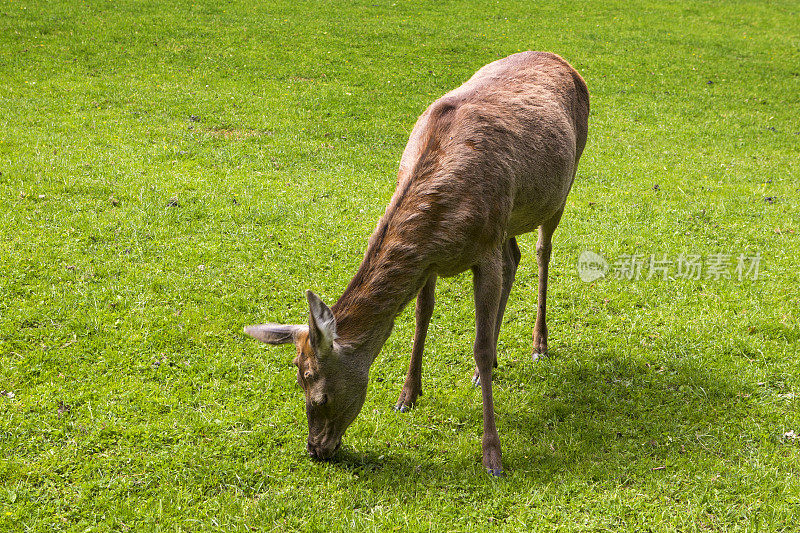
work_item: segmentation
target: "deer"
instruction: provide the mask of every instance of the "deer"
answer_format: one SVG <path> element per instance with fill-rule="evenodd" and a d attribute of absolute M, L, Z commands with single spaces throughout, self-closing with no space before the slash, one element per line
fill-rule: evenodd
<path fill-rule="evenodd" d="M 312 290 L 305 293 L 309 307 L 308 324 L 290 325 L 270 323 L 245 327 L 245 333 L 267 345 L 295 344 L 297 380 L 303 390 L 309 433 L 306 450 L 313 460 L 330 461 L 341 445 L 342 437 L 365 404 L 370 368 L 391 333 L 397 315 L 416 297 L 415 324 L 409 367 L 395 409 L 402 412 L 414 407 L 422 393 L 422 352 L 434 308 L 436 279 L 472 270 L 475 323 L 473 383 L 482 390 L 482 465 L 491 476 L 503 475 L 500 439 L 494 417 L 492 373 L 497 364 L 497 341 L 507 301 L 522 256 L 515 237 L 537 230 L 536 257 L 538 265 L 538 303 L 533 335 L 533 359 L 547 352 L 546 295 L 553 234 L 560 221 L 588 134 L 589 96 L 585 81 L 567 61 L 554 53 L 524 51 L 482 66 L 467 82 L 434 101 L 417 120 L 400 161 L 395 191 L 369 240 L 362 262 L 340 298 L 330 308 Z"/>

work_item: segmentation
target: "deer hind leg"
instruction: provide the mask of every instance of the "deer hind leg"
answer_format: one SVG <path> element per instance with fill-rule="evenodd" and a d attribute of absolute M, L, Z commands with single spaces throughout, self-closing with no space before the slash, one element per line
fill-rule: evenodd
<path fill-rule="evenodd" d="M 521 254 L 516 239 L 513 237 L 506 241 L 503 247 L 502 276 L 502 291 L 500 297 L 499 306 L 495 326 L 495 337 L 494 341 L 496 346 L 498 341 L 504 313 L 508 299 L 515 277 L 517 269 L 521 259 Z M 480 382 L 479 372 L 476 367 L 472 380 L 475 386 L 479 386 Z M 498 367 L 496 356 L 492 366 Z"/>
<path fill-rule="evenodd" d="M 495 335 L 495 345 L 498 339 L 506 306 L 512 286 L 515 280 L 516 271 L 521 260 L 521 254 L 516 240 L 513 236 L 506 243 L 503 250 L 503 282 L 500 302 L 498 310 Z M 496 360 L 494 366 L 497 367 Z"/>
<path fill-rule="evenodd" d="M 498 432 L 495 425 L 492 388 L 492 371 L 496 356 L 496 324 L 504 284 L 502 251 L 499 247 L 494 254 L 473 267 L 474 291 L 476 314 L 476 334 L 474 346 L 474 355 L 481 387 L 483 408 L 483 430 L 482 445 L 483 465 L 491 475 L 500 476 L 502 472 L 501 450 Z"/>
<path fill-rule="evenodd" d="M 422 395 L 422 386 L 421 377 L 423 352 L 426 337 L 435 302 L 435 288 L 437 276 L 432 274 L 418 294 L 416 302 L 416 325 L 412 349 L 411 359 L 404 385 L 394 409 L 403 413 L 414 405 L 418 397 Z"/>
<path fill-rule="evenodd" d="M 537 314 L 533 337 L 533 359 L 536 360 L 540 357 L 546 355 L 548 350 L 547 345 L 548 332 L 546 322 L 546 305 L 549 263 L 552 249 L 552 236 L 560 221 L 563 212 L 563 208 L 539 227 L 536 249 L 538 268 L 538 297 Z"/>

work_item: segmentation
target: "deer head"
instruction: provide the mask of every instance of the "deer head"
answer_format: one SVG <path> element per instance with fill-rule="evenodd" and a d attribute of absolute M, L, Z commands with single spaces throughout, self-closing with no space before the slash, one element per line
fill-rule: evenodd
<path fill-rule="evenodd" d="M 264 343 L 276 345 L 294 343 L 297 354 L 293 362 L 298 368 L 297 380 L 304 392 L 309 431 L 307 449 L 312 459 L 329 460 L 340 446 L 343 434 L 359 413 L 365 400 L 368 380 L 365 372 L 353 365 L 347 347 L 337 343 L 336 320 L 330 308 L 312 291 L 305 291 L 310 307 L 308 325 L 294 325 L 264 324 L 245 327 L 245 333 Z"/>

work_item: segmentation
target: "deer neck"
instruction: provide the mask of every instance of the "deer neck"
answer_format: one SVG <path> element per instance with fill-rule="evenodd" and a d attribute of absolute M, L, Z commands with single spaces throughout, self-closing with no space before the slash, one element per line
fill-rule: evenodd
<path fill-rule="evenodd" d="M 356 274 L 341 297 L 332 307 L 337 323 L 338 342 L 348 347 L 358 365 L 367 370 L 379 353 L 391 333 L 396 317 L 419 291 L 430 274 L 429 267 L 416 246 L 392 234 L 388 222 L 382 220 L 372 237 L 364 258 Z"/>

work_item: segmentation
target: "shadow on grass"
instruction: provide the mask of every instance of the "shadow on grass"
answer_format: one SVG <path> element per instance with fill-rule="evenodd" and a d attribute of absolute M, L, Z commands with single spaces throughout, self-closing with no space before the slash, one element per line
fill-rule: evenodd
<path fill-rule="evenodd" d="M 659 365 L 606 352 L 583 361 L 561 359 L 558 353 L 541 361 L 502 365 L 496 373 L 495 411 L 508 477 L 544 484 L 564 475 L 587 481 L 623 480 L 685 460 L 694 461 L 735 451 L 734 447 L 741 445 L 732 435 L 742 431 L 742 421 L 751 416 L 754 406 L 737 381 L 737 373 L 716 370 L 697 358 L 680 358 L 668 352 L 646 353 L 648 360 L 665 362 Z M 450 449 L 444 443 L 431 445 L 441 451 L 443 457 L 431 457 L 401 445 L 387 449 L 368 447 L 360 452 L 346 446 L 338 453 L 333 465 L 366 478 L 396 480 L 403 477 L 404 483 L 426 485 L 434 478 L 449 477 L 468 478 L 481 471 L 479 447 L 474 450 Z M 437 418 L 451 419 L 478 436 L 481 429 L 481 407 L 479 397 L 475 403 L 467 406 L 453 402 L 422 404 L 415 409 L 438 409 Z"/>
<path fill-rule="evenodd" d="M 516 444 L 505 448 L 505 461 L 510 470 L 539 482 L 546 482 L 559 473 L 570 472 L 595 480 L 611 477 L 626 477 L 633 472 L 663 467 L 666 462 L 680 461 L 680 456 L 721 452 L 727 445 L 718 437 L 740 430 L 740 421 L 747 418 L 752 406 L 747 403 L 734 374 L 723 374 L 705 366 L 697 359 L 676 360 L 671 354 L 658 354 L 655 359 L 670 360 L 669 368 L 604 353 L 599 363 L 596 358 L 589 362 L 564 364 L 546 360 L 538 363 L 551 368 L 532 369 L 531 373 L 550 373 L 543 380 L 540 397 L 528 408 L 498 408 L 500 431 L 506 442 Z M 699 441 L 701 433 L 714 441 Z"/>
<path fill-rule="evenodd" d="M 366 474 L 386 474 L 390 476 L 397 474 L 406 474 L 410 471 L 428 471 L 432 470 L 432 464 L 425 465 L 418 462 L 413 458 L 398 452 L 381 452 L 370 449 L 358 452 L 350 448 L 344 448 L 338 452 L 331 464 L 357 475 Z M 414 464 L 409 463 L 413 460 Z"/>

